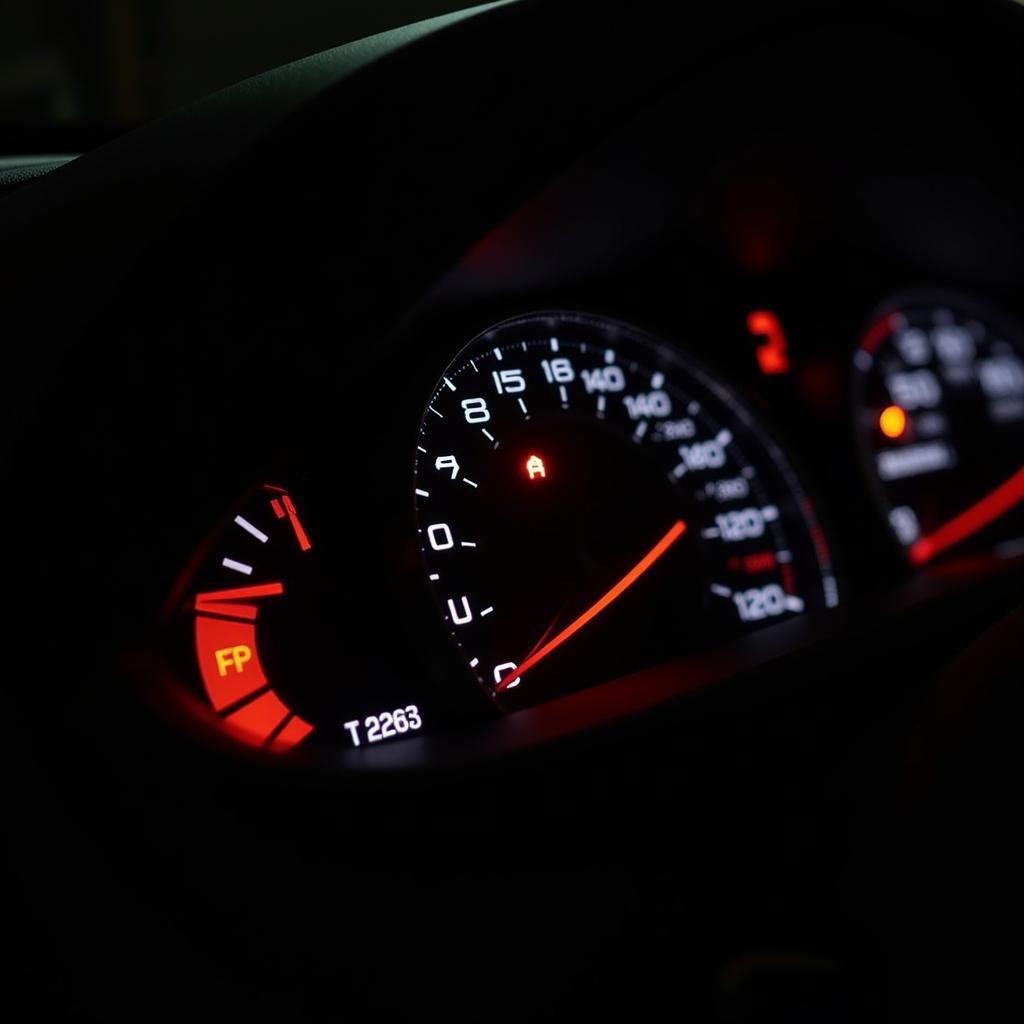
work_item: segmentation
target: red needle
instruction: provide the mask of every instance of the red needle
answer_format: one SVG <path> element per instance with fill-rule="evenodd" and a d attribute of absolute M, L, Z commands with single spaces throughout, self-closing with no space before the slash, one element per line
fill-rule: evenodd
<path fill-rule="evenodd" d="M 533 653 L 520 665 L 499 682 L 495 692 L 500 693 L 509 687 L 514 680 L 555 650 L 615 600 L 660 559 L 683 533 L 687 525 L 679 519 L 658 542 L 626 575 L 576 619 L 553 638 Z"/>
<path fill-rule="evenodd" d="M 908 557 L 913 565 L 923 565 L 938 554 L 975 533 L 1009 511 L 1024 499 L 1024 466 L 1006 481 L 969 508 L 930 534 L 917 540 L 909 549 Z"/>

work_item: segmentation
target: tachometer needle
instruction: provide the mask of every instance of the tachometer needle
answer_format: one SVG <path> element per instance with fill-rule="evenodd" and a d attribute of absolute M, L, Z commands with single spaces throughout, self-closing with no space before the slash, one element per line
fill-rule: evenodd
<path fill-rule="evenodd" d="M 913 565 L 923 565 L 943 551 L 957 544 L 1008 512 L 1024 499 L 1024 466 L 1007 480 L 969 508 L 930 534 L 917 540 L 909 549 L 908 556 Z"/>
<path fill-rule="evenodd" d="M 655 546 L 608 591 L 577 618 L 545 644 L 528 656 L 525 661 L 501 680 L 494 689 L 499 694 L 509 687 L 512 682 L 555 650 L 619 597 L 666 553 L 685 531 L 687 525 L 681 520 L 677 520 Z"/>

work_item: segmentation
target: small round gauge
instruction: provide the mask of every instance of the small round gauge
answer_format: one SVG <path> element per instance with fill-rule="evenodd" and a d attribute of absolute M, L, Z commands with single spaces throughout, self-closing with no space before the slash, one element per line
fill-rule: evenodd
<path fill-rule="evenodd" d="M 555 311 L 506 320 L 473 340 L 445 370 L 424 412 L 415 459 L 415 504 L 419 543 L 440 614 L 478 684 L 504 709 L 534 704 L 837 602 L 838 593 L 829 553 L 810 501 L 782 452 L 738 396 L 678 350 L 634 327 L 594 316 Z"/>
<path fill-rule="evenodd" d="M 225 732 L 242 743 L 276 754 L 296 747 L 343 748 L 367 747 L 420 734 L 438 726 L 441 710 L 414 671 L 407 668 L 396 653 L 382 650 L 364 613 L 366 604 L 375 605 L 371 580 L 361 577 L 358 587 L 347 582 L 358 569 L 344 530 L 338 530 L 339 516 L 323 511 L 330 505 L 323 490 L 306 481 L 298 490 L 267 483 L 255 487 L 233 507 L 184 574 L 168 606 L 168 651 L 172 664 Z M 351 635 L 358 635 L 363 643 L 352 643 Z"/>
<path fill-rule="evenodd" d="M 1024 353 L 1018 335 L 1001 318 L 964 299 L 929 295 L 913 295 L 890 302 L 873 318 L 854 356 L 854 416 L 859 445 L 891 530 L 910 563 L 919 567 L 955 548 L 983 547 L 1013 553 L 1024 533 Z"/>

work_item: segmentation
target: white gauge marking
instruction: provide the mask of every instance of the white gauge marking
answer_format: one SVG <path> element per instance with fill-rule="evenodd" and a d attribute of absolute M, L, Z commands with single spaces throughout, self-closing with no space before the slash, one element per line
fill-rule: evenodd
<path fill-rule="evenodd" d="M 434 574 L 430 574 L 429 579 L 432 581 L 436 581 L 440 579 L 440 575 L 437 573 L 432 573 Z"/>
<path fill-rule="evenodd" d="M 493 612 L 494 610 L 493 606 L 488 606 L 487 608 L 483 609 L 480 613 L 481 618 L 486 616 Z"/>
<path fill-rule="evenodd" d="M 244 563 L 239 562 L 230 558 L 225 557 L 222 561 L 222 566 L 226 568 L 231 569 L 245 575 L 251 575 L 253 571 L 253 567 Z"/>
<path fill-rule="evenodd" d="M 723 598 L 728 598 L 732 596 L 732 590 L 729 588 L 713 582 L 710 586 L 711 592 Z"/>
<path fill-rule="evenodd" d="M 478 666 L 479 664 L 479 659 L 474 657 L 470 662 L 470 666 L 474 668 Z"/>
<path fill-rule="evenodd" d="M 948 469 L 956 464 L 956 456 L 952 447 L 942 441 L 929 441 L 900 448 L 883 450 L 876 455 L 876 462 L 880 478 L 886 482 Z"/>
<path fill-rule="evenodd" d="M 482 432 L 485 437 L 492 442 L 496 443 L 494 436 L 485 428 L 482 428 Z"/>
<path fill-rule="evenodd" d="M 665 378 L 663 373 L 657 372 L 652 375 L 651 380 L 651 385 L 652 389 L 657 390 L 661 389 L 664 384 Z"/>
<path fill-rule="evenodd" d="M 417 446 L 417 450 L 423 454 L 427 454 L 427 453 L 426 449 L 420 446 Z"/>
<path fill-rule="evenodd" d="M 687 407 L 687 411 L 690 416 L 696 416 L 700 412 L 701 408 L 700 403 L 696 401 L 691 401 Z"/>
<path fill-rule="evenodd" d="M 529 416 L 528 411 L 524 400 L 520 397 L 517 401 L 524 415 Z"/>
<path fill-rule="evenodd" d="M 458 475 L 460 467 L 455 456 L 448 455 L 446 456 L 439 456 L 435 461 L 435 469 L 438 471 L 450 471 L 451 475 L 450 479 L 454 480 Z"/>
<path fill-rule="evenodd" d="M 765 522 L 770 523 L 776 521 L 779 517 L 779 511 L 776 505 L 768 505 L 761 508 L 761 513 Z"/>
<path fill-rule="evenodd" d="M 826 606 L 830 608 L 837 606 L 839 602 L 838 588 L 836 579 L 832 576 L 825 576 L 823 579 L 826 601 Z"/>
<path fill-rule="evenodd" d="M 753 479 L 756 475 L 756 469 L 752 466 L 746 466 L 741 470 L 741 474 L 744 478 L 748 479 Z"/>
<path fill-rule="evenodd" d="M 702 530 L 702 537 L 710 539 L 718 538 L 720 535 L 720 530 L 716 527 L 710 527 Z"/>
<path fill-rule="evenodd" d="M 679 463 L 672 471 L 672 476 L 677 479 L 681 479 L 687 473 L 688 469 L 685 463 Z"/>
<path fill-rule="evenodd" d="M 470 359 L 470 364 L 475 372 L 479 372 L 474 360 Z"/>
<path fill-rule="evenodd" d="M 494 356 L 498 361 L 502 361 L 503 357 L 500 349 L 496 347 L 493 351 Z"/>
<path fill-rule="evenodd" d="M 474 617 L 467 598 L 464 594 L 460 599 L 461 605 L 461 612 L 452 598 L 448 598 L 448 607 L 451 614 L 451 620 L 454 624 L 461 625 L 465 624 L 471 621 Z"/>
<path fill-rule="evenodd" d="M 793 562 L 793 556 L 791 551 L 785 550 L 775 553 L 776 561 L 780 564 L 787 564 Z"/>
<path fill-rule="evenodd" d="M 469 479 L 470 478 L 463 477 L 463 481 L 468 485 L 474 488 L 478 487 L 477 483 Z"/>
<path fill-rule="evenodd" d="M 716 439 L 719 445 L 724 448 L 730 444 L 733 439 L 731 432 L 727 429 L 723 429 L 717 434 Z"/>
<path fill-rule="evenodd" d="M 421 489 L 416 489 L 415 492 L 416 495 L 426 498 L 429 497 L 429 492 Z"/>
<path fill-rule="evenodd" d="M 785 598 L 785 604 L 786 610 L 798 613 L 804 611 L 804 602 L 799 596 L 791 595 L 787 595 Z"/>
<path fill-rule="evenodd" d="M 428 406 L 428 410 L 432 413 L 440 418 L 444 418 L 443 415 L 431 406 Z"/>
<path fill-rule="evenodd" d="M 867 352 L 862 349 L 858 349 L 854 355 L 854 361 L 856 368 L 865 373 L 869 371 L 873 364 L 873 357 Z"/>
<path fill-rule="evenodd" d="M 261 543 L 266 543 L 269 539 L 268 535 L 256 527 L 250 522 L 240 515 L 237 515 L 234 519 L 234 523 L 254 537 Z"/>
<path fill-rule="evenodd" d="M 633 435 L 633 439 L 638 442 L 644 437 L 648 428 L 648 424 L 646 420 L 641 420 L 635 429 Z"/>
<path fill-rule="evenodd" d="M 559 352 L 559 343 L 557 338 L 553 337 L 550 340 L 550 347 L 552 352 Z"/>
<path fill-rule="evenodd" d="M 446 386 L 452 391 L 456 391 L 456 387 L 448 377 L 444 377 L 443 379 Z"/>
<path fill-rule="evenodd" d="M 569 407 L 567 391 L 565 385 L 559 385 L 559 391 L 562 404 L 562 407 L 566 409 Z"/>
<path fill-rule="evenodd" d="M 476 548 L 477 544 L 474 542 L 468 542 L 464 541 L 460 542 L 462 547 L 469 548 Z"/>
<path fill-rule="evenodd" d="M 615 363 L 616 359 L 616 353 L 612 350 L 605 350 L 605 360 L 606 364 L 611 365 Z"/>
<path fill-rule="evenodd" d="M 597 405 L 597 413 L 600 418 L 604 417 L 606 406 L 606 398 L 603 394 L 598 396 Z"/>

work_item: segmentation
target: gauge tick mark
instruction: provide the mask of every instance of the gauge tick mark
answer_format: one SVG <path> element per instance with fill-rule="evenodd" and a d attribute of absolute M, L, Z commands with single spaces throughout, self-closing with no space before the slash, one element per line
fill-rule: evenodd
<path fill-rule="evenodd" d="M 254 537 L 261 543 L 267 543 L 269 537 L 241 515 L 237 515 L 234 519 L 234 523 Z"/>

